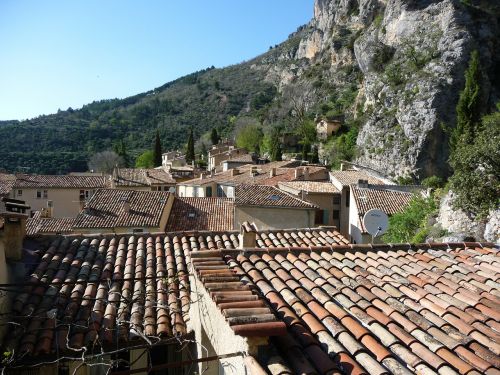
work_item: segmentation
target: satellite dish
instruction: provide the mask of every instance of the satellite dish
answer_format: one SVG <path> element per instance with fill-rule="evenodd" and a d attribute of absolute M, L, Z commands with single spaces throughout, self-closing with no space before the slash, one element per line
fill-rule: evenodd
<path fill-rule="evenodd" d="M 378 209 L 371 209 L 365 213 L 363 219 L 363 223 L 366 231 L 374 237 L 380 236 L 386 232 L 388 228 L 389 224 L 388 217 L 386 213 Z"/>

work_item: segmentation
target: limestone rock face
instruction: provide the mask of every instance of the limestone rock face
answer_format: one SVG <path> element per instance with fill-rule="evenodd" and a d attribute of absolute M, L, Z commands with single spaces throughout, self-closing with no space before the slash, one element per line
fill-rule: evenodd
<path fill-rule="evenodd" d="M 454 209 L 453 204 L 454 194 L 450 191 L 445 195 L 441 201 L 437 221 L 441 227 L 449 232 L 449 235 L 442 240 L 445 242 L 459 242 L 468 240 L 485 241 L 500 243 L 500 209 L 492 210 L 485 220 L 479 221 L 466 215 L 463 211 Z"/>
<path fill-rule="evenodd" d="M 384 172 L 392 177 L 403 176 L 416 176 L 420 177 L 447 174 L 448 138 L 442 126 L 455 126 L 455 107 L 464 82 L 464 75 L 472 49 L 479 49 L 484 74 L 482 83 L 484 108 L 490 107 L 499 99 L 499 77 L 500 56 L 499 7 L 494 0 L 473 1 L 473 7 L 464 5 L 460 0 L 315 0 L 314 16 L 310 23 L 287 41 L 294 47 L 286 49 L 277 59 L 280 63 L 269 69 L 268 79 L 274 81 L 282 92 L 294 86 L 302 100 L 311 104 L 325 99 L 333 92 L 341 92 L 346 86 L 357 87 L 358 95 L 350 110 L 357 115 L 363 114 L 363 121 L 357 141 L 358 153 L 356 162 Z M 311 76 L 320 77 L 311 87 Z"/>

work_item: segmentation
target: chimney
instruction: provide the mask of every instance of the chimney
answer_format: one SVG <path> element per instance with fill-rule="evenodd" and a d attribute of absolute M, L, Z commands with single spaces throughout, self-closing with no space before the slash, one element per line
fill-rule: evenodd
<path fill-rule="evenodd" d="M 294 178 L 297 179 L 302 176 L 302 168 L 295 168 L 294 174 Z"/>
<path fill-rule="evenodd" d="M 309 178 L 309 167 L 304 167 L 304 180 L 308 180 Z"/>
<path fill-rule="evenodd" d="M 368 185 L 368 180 L 360 179 L 359 179 L 357 184 L 359 188 L 366 188 L 370 187 Z"/>
<path fill-rule="evenodd" d="M 205 173 L 201 173 L 200 176 L 200 180 L 201 180 L 205 179 L 206 175 L 205 177 Z"/>
<path fill-rule="evenodd" d="M 345 171 L 346 169 L 345 165 L 346 164 L 342 163 L 340 165 L 340 171 Z"/>
<path fill-rule="evenodd" d="M 241 224 L 239 238 L 239 247 L 240 249 L 249 248 L 255 248 L 256 246 L 256 231 L 253 225 L 250 225 L 249 223 L 245 221 L 245 222 Z"/>
<path fill-rule="evenodd" d="M 276 169 L 274 166 L 272 169 L 271 167 L 270 173 L 270 177 L 275 177 L 276 175 Z"/>
<path fill-rule="evenodd" d="M 24 238 L 26 234 L 26 222 L 28 217 L 26 214 L 14 212 L 2 212 L 0 215 L 4 221 L 3 227 L 0 227 L 0 260 L 5 255 L 5 259 L 18 260 L 22 260 L 22 247 Z M 4 266 L 0 263 L 0 270 Z"/>

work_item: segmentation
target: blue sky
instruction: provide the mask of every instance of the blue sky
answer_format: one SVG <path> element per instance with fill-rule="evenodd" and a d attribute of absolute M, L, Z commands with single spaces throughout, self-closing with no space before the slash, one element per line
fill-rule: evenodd
<path fill-rule="evenodd" d="M 312 19 L 313 0 L 160 0 L 156 1 L 106 0 L 0 0 L 0 120 L 30 118 L 42 114 L 55 113 L 58 109 L 77 108 L 94 100 L 125 97 L 152 89 L 185 74 L 211 66 L 221 67 L 247 60 L 267 50 L 270 46 L 281 42 L 298 27 Z"/>

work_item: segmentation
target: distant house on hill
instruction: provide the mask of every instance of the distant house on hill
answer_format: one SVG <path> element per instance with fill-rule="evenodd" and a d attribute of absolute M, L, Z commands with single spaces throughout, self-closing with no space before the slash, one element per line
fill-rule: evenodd
<path fill-rule="evenodd" d="M 340 118 L 329 118 L 321 117 L 316 120 L 316 126 L 317 138 L 320 140 L 326 140 L 330 136 L 334 135 L 341 127 L 343 122 Z"/>

